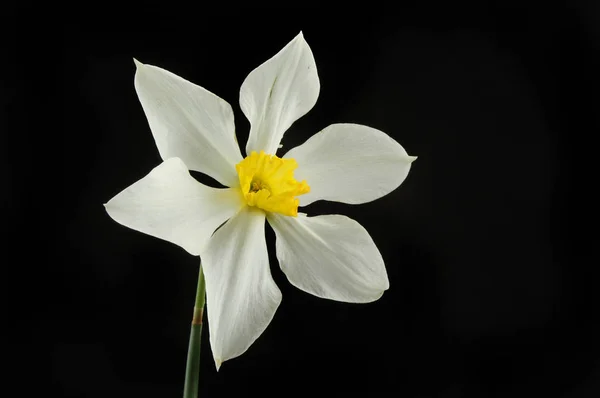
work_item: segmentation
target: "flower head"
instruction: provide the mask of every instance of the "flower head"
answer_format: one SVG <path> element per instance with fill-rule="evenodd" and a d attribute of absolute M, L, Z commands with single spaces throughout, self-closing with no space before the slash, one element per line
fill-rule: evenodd
<path fill-rule="evenodd" d="M 379 130 L 358 124 L 335 124 L 327 127 L 281 157 L 275 155 L 286 129 L 313 107 L 318 97 L 320 85 L 313 55 L 301 32 L 277 54 L 249 74 L 240 89 L 240 107 L 252 125 L 243 158 L 235 136 L 233 112 L 230 105 L 212 93 L 161 68 L 136 62 L 135 87 L 163 161 L 146 176 L 112 198 L 105 206 L 109 216 L 125 226 L 179 245 L 191 254 L 201 256 L 206 282 L 207 308 L 211 346 L 216 365 L 243 354 L 270 323 L 281 301 L 281 293 L 271 277 L 264 231 L 266 219 L 276 233 L 276 255 L 282 270 L 293 285 L 318 297 L 347 302 L 370 302 L 378 299 L 390 286 L 382 257 L 367 231 L 355 221 L 342 215 L 308 217 L 297 209 L 320 199 L 353 204 L 369 202 L 390 193 L 404 181 L 414 159 L 395 140 Z M 205 173 L 229 188 L 220 189 L 204 186 L 190 176 L 189 169 Z"/>

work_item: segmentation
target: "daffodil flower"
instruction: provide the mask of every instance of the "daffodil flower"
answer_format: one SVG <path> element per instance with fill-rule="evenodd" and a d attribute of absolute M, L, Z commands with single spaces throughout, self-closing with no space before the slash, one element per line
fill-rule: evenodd
<path fill-rule="evenodd" d="M 265 219 L 276 233 L 276 255 L 282 270 L 292 285 L 318 297 L 353 303 L 371 302 L 380 298 L 389 285 L 386 269 L 381 255 L 369 234 L 358 222 L 341 215 L 308 216 L 298 212 L 298 208 L 320 200 L 357 204 L 373 201 L 393 191 L 404 181 L 415 157 L 409 156 L 400 144 L 381 131 L 359 124 L 332 124 L 280 158 L 276 154 L 285 131 L 315 105 L 321 86 L 312 52 L 301 32 L 281 51 L 251 72 L 240 87 L 240 105 L 251 126 L 244 159 L 235 137 L 233 112 L 229 104 L 211 92 L 161 68 L 136 62 L 135 87 L 163 161 L 146 176 L 118 194 L 105 205 L 108 214 L 120 224 L 178 245 L 193 255 L 201 256 L 206 284 L 206 299 L 211 349 L 218 370 L 222 362 L 241 355 L 263 332 L 273 318 L 283 296 L 271 277 L 265 234 Z M 204 173 L 229 188 L 214 188 L 201 184 L 189 174 L 189 169 Z"/>

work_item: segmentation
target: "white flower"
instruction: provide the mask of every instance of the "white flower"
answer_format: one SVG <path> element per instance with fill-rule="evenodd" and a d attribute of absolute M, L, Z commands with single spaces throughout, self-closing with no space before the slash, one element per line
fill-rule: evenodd
<path fill-rule="evenodd" d="M 271 277 L 264 230 L 266 218 L 276 234 L 276 254 L 281 268 L 292 285 L 316 296 L 346 302 L 362 303 L 376 300 L 390 287 L 383 259 L 368 232 L 354 220 L 341 215 L 308 217 L 297 213 L 297 208 L 321 199 L 352 204 L 369 202 L 388 194 L 403 182 L 415 157 L 409 156 L 400 144 L 381 131 L 357 124 L 334 124 L 321 131 L 280 158 L 275 156 L 284 132 L 316 104 L 320 86 L 313 55 L 301 32 L 276 55 L 251 72 L 240 87 L 240 106 L 251 125 L 245 160 L 236 141 L 232 108 L 227 102 L 208 91 L 158 67 L 136 63 L 135 87 L 163 161 L 146 176 L 118 194 L 105 205 L 109 215 L 122 225 L 179 245 L 192 254 L 201 256 L 206 282 L 207 308 L 211 346 L 216 366 L 245 352 L 267 327 L 281 301 L 281 293 Z M 202 185 L 191 177 L 188 170 L 205 173 L 229 188 L 219 189 Z"/>

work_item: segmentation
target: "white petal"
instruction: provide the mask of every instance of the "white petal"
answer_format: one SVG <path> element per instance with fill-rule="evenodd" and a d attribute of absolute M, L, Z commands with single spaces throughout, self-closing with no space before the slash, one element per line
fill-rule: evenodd
<path fill-rule="evenodd" d="M 292 285 L 316 296 L 346 302 L 370 302 L 378 299 L 389 286 L 386 269 L 381 255 L 369 234 L 359 223 L 345 216 L 339 215 L 330 215 L 310 217 L 300 213 L 296 218 L 269 213 L 268 220 L 276 234 L 276 252 L 281 268 Z"/>
<path fill-rule="evenodd" d="M 355 124 L 333 124 L 314 135 L 303 144 L 285 154 L 284 158 L 294 158 L 299 165 L 294 174 L 298 181 L 306 180 L 311 189 L 309 193 L 299 196 L 300 206 L 305 206 L 317 200 L 326 200 L 354 204 L 370 202 L 389 193 L 398 187 L 406 178 L 412 163 L 417 157 L 408 155 L 402 146 L 388 135 L 371 127 Z"/>
<path fill-rule="evenodd" d="M 233 187 L 239 186 L 235 165 L 243 159 L 235 135 L 233 111 L 228 103 L 212 93 L 170 72 L 155 66 L 142 64 L 136 61 L 137 69 L 135 77 L 135 87 L 140 101 L 146 115 L 160 154 L 163 160 L 173 157 L 180 157 L 190 169 L 207 174 L 226 186 Z"/>
<path fill-rule="evenodd" d="M 251 128 L 246 148 L 247 153 L 263 150 L 269 154 L 275 154 L 284 133 L 296 120 L 307 113 L 315 104 L 319 94 L 320 86 L 315 61 L 311 50 L 301 32 L 278 53 L 250 73 L 242 84 L 240 92 L 240 105 L 243 112 L 251 123 Z"/>
<path fill-rule="evenodd" d="M 136 230 L 173 243 L 180 246 L 193 255 L 199 255 L 215 229 L 237 212 L 243 203 L 238 189 L 218 189 L 203 185 L 191 177 L 184 163 L 178 158 L 171 158 L 156 167 L 146 176 L 118 194 L 105 204 L 106 211 L 114 220 L 123 225 Z"/>
<path fill-rule="evenodd" d="M 265 213 L 252 208 L 246 207 L 215 232 L 202 256 L 202 262 L 206 280 L 207 311 L 210 333 L 210 342 L 215 362 L 218 370 L 222 362 L 243 354 L 262 333 L 271 321 L 281 301 L 281 293 L 271 277 L 265 237 Z"/>

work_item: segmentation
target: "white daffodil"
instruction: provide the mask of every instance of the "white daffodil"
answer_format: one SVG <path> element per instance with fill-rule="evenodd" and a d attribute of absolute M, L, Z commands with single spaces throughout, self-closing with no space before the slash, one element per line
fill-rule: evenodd
<path fill-rule="evenodd" d="M 281 293 L 271 277 L 265 234 L 265 218 L 276 233 L 276 253 L 281 269 L 293 285 L 316 296 L 345 302 L 362 303 L 377 300 L 390 287 L 383 259 L 368 232 L 356 221 L 341 215 L 307 216 L 298 212 L 298 208 L 320 200 L 357 204 L 372 201 L 391 192 L 404 181 L 415 157 L 409 156 L 400 144 L 381 131 L 358 124 L 335 124 L 327 127 L 281 157 L 275 156 L 284 132 L 316 104 L 320 88 L 314 57 L 301 32 L 278 53 L 250 73 L 241 86 L 240 107 L 251 124 L 245 159 L 241 154 L 235 135 L 232 107 L 213 93 L 161 68 L 136 62 L 135 87 L 163 161 L 146 176 L 118 194 L 105 205 L 109 215 L 120 224 L 178 245 L 193 255 L 200 255 L 205 276 L 210 342 L 217 370 L 223 361 L 239 356 L 260 336 L 272 319 L 281 301 Z M 203 185 L 192 177 L 188 170 L 205 173 L 229 188 L 219 189 Z"/>

